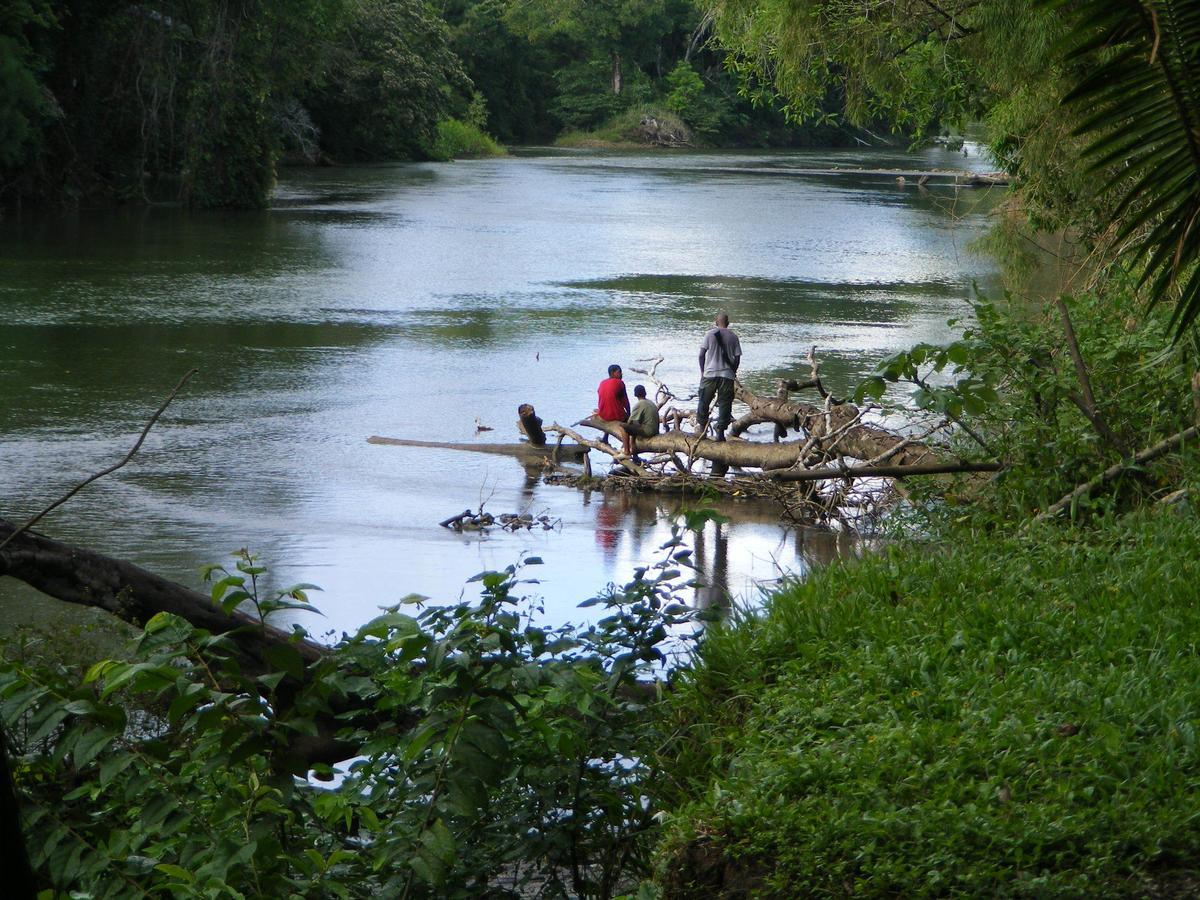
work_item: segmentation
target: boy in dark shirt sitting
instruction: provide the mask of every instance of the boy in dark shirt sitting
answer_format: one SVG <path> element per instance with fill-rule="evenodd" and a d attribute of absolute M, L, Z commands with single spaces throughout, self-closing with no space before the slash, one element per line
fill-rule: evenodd
<path fill-rule="evenodd" d="M 624 426 L 623 447 L 624 453 L 637 461 L 636 451 L 635 437 L 650 437 L 659 433 L 660 423 L 658 407 L 652 402 L 648 400 L 644 386 L 638 384 L 634 389 L 634 395 L 638 399 Z"/>

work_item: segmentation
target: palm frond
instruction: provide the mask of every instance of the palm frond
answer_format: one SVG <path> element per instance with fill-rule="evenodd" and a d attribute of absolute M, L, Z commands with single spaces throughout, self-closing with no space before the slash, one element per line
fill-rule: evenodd
<path fill-rule="evenodd" d="M 1075 16 L 1068 61 L 1082 68 L 1083 74 L 1063 102 L 1081 112 L 1076 133 L 1091 140 L 1086 151 L 1092 172 L 1103 178 L 1102 194 L 1111 200 L 1118 238 L 1125 253 L 1145 267 L 1142 282 L 1151 285 L 1153 303 L 1168 300 L 1176 304 L 1172 319 L 1178 337 L 1200 317 L 1200 3 L 1192 0 L 1079 0 L 1070 6 Z"/>

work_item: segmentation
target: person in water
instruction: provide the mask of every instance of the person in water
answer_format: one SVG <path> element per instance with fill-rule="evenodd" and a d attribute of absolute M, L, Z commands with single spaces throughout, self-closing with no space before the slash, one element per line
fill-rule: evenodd
<path fill-rule="evenodd" d="M 651 437 L 659 433 L 660 420 L 658 407 L 647 398 L 645 386 L 637 385 L 634 389 L 634 394 L 637 400 L 624 426 L 623 448 L 626 455 L 632 457 L 634 461 L 639 461 L 637 456 L 636 437 Z"/>
<path fill-rule="evenodd" d="M 703 434 L 707 428 L 711 408 L 715 398 L 718 408 L 715 441 L 723 441 L 725 431 L 731 420 L 734 381 L 740 363 L 741 353 L 740 341 L 735 333 L 729 329 L 729 316 L 723 311 L 717 314 L 714 327 L 705 334 L 699 353 L 699 363 L 701 374 L 697 414 L 698 422 L 698 433 Z"/>
<path fill-rule="evenodd" d="M 623 424 L 629 416 L 630 406 L 621 367 L 616 364 L 608 366 L 608 377 L 598 385 L 598 405 L 592 414 L 605 421 Z M 628 439 L 621 428 L 623 444 Z M 607 443 L 607 433 L 602 440 Z"/>

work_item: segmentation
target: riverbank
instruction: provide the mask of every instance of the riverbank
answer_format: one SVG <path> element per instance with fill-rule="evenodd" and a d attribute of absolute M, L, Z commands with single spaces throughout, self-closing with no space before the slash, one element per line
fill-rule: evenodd
<path fill-rule="evenodd" d="M 1200 839 L 1192 823 L 1200 811 L 1196 790 L 1199 658 L 1194 649 L 1200 614 L 1195 602 L 1200 521 L 1186 504 L 1106 522 L 1085 533 L 1046 528 L 1014 534 L 952 529 L 937 546 L 901 545 L 852 563 L 831 566 L 770 597 L 764 611 L 711 631 L 671 700 L 678 740 L 663 771 L 673 774 L 660 799 L 669 811 L 657 875 L 668 897 L 842 895 L 1184 896 L 1200 885 L 1194 864 Z"/>

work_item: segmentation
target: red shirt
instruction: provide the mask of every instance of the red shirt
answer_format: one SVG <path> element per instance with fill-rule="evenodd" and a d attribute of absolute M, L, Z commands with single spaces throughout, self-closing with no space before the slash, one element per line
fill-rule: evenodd
<path fill-rule="evenodd" d="M 598 388 L 598 414 L 601 419 L 608 421 L 624 421 L 628 416 L 630 409 L 628 398 L 623 380 L 611 377 L 601 382 Z"/>

